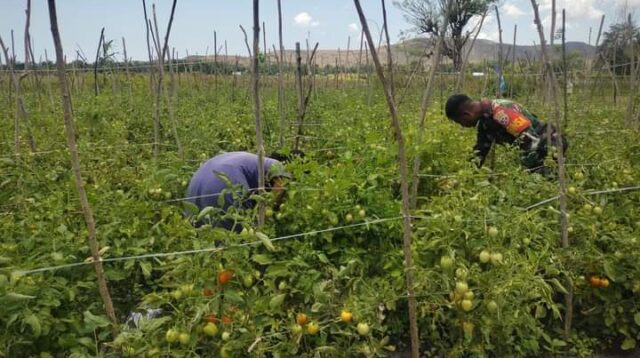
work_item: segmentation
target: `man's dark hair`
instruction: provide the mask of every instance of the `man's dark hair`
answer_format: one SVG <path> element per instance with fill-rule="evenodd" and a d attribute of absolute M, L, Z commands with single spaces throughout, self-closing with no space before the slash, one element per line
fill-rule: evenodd
<path fill-rule="evenodd" d="M 463 113 L 464 105 L 468 102 L 472 99 L 466 95 L 462 94 L 456 94 L 449 97 L 447 101 L 445 106 L 445 110 L 446 116 L 450 119 L 456 119 Z"/>
<path fill-rule="evenodd" d="M 304 152 L 300 150 L 294 150 L 296 149 L 286 152 L 288 153 L 282 152 L 277 152 L 279 151 L 274 152 L 270 155 L 268 157 L 279 161 L 283 163 L 288 163 L 298 158 L 304 158 L 305 156 Z"/>

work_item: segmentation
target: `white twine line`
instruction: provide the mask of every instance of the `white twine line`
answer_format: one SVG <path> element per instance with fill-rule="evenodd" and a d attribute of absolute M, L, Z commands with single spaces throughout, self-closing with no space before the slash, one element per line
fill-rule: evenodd
<path fill-rule="evenodd" d="M 217 252 L 233 248 L 250 246 L 262 244 L 262 240 L 257 240 L 251 242 L 220 247 L 212 247 L 208 248 L 169 252 L 167 253 L 155 253 L 120 257 L 100 259 L 102 263 L 144 259 L 165 257 L 172 256 L 178 256 L 210 252 Z M 383 218 L 365 222 L 330 228 L 283 236 L 271 239 L 270 241 L 273 242 L 313 235 L 350 228 L 402 219 L 402 215 L 397 217 Z M 15 272 L 20 275 L 26 275 L 34 273 L 45 272 L 93 264 L 95 262 L 91 261 L 80 262 L 28 270 L 19 270 Z"/>
<path fill-rule="evenodd" d="M 117 148 L 125 146 L 151 146 L 156 143 L 124 143 L 115 145 L 103 146 L 95 146 L 91 147 L 92 143 L 86 143 L 79 146 L 83 150 L 90 149 L 110 149 Z M 48 154 L 65 151 L 68 151 L 68 148 L 64 148 L 56 149 L 41 151 L 31 152 L 27 152 L 20 155 L 37 155 Z M 158 143 L 157 146 L 172 147 L 176 147 L 176 145 Z M 15 157 L 3 157 L 3 159 L 11 159 Z"/>
<path fill-rule="evenodd" d="M 582 195 L 589 195 L 608 194 L 621 192 L 630 191 L 640 190 L 640 185 L 634 186 L 615 189 L 598 190 L 596 191 L 592 190 L 583 192 Z M 542 201 L 529 206 L 525 208 L 519 208 L 520 210 L 527 211 L 529 210 L 545 204 L 549 202 L 554 201 L 561 197 L 558 195 Z"/>

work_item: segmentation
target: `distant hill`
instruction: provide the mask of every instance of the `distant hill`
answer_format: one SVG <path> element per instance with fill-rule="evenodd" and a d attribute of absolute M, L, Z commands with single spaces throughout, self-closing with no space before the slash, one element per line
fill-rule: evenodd
<path fill-rule="evenodd" d="M 431 51 L 433 47 L 432 40 L 424 38 L 415 38 L 391 45 L 395 63 L 406 64 L 421 57 L 425 51 Z M 348 51 L 333 49 L 319 49 L 315 56 L 316 63 L 320 66 L 334 66 L 338 63 L 344 66 L 356 66 L 360 58 L 362 63 L 366 63 L 365 49 L 360 57 L 359 47 Z M 473 48 L 469 59 L 470 63 L 478 63 L 487 60 L 493 60 L 497 58 L 499 50 L 499 43 L 488 40 L 478 39 Z M 517 59 L 539 60 L 540 54 L 540 47 L 531 45 L 515 45 L 515 55 Z M 595 53 L 596 48 L 582 42 L 566 42 L 566 48 L 568 53 L 576 52 L 582 55 L 590 56 Z M 218 55 L 218 61 L 222 62 L 233 63 L 237 62 L 242 65 L 248 65 L 250 59 L 246 56 L 228 56 Z M 211 62 L 215 59 L 213 55 L 207 56 L 190 56 L 184 59 L 189 62 Z M 508 60 L 512 58 L 513 45 L 504 43 L 503 48 L 503 54 Z M 285 60 L 289 63 L 295 63 L 295 50 L 285 50 Z M 272 49 L 270 49 L 266 60 L 275 63 Z M 303 64 L 306 60 L 307 51 L 303 48 L 302 53 Z M 554 56 L 560 57 L 559 46 L 553 52 Z M 386 56 L 382 56 L 381 61 L 386 63 Z M 379 50 L 385 50 L 384 46 Z"/>

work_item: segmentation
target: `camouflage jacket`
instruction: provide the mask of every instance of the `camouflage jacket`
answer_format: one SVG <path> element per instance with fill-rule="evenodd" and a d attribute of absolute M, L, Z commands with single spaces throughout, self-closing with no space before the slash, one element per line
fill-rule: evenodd
<path fill-rule="evenodd" d="M 478 122 L 477 127 L 477 141 L 473 148 L 480 161 L 479 165 L 482 166 L 491 149 L 493 143 L 502 144 L 513 144 L 517 141 L 520 148 L 524 151 L 523 155 L 526 156 L 528 152 L 534 152 L 538 150 L 538 145 L 546 127 L 545 123 L 539 120 L 536 116 L 520 105 L 512 101 L 504 99 L 497 99 L 493 100 L 481 100 L 482 112 L 482 116 Z M 529 166 L 526 162 L 522 164 Z"/>

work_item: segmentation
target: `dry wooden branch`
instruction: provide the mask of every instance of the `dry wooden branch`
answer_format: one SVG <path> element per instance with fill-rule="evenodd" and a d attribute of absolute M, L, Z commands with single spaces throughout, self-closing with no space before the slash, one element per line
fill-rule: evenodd
<path fill-rule="evenodd" d="M 259 61 L 258 57 L 259 53 L 260 29 L 259 12 L 259 0 L 253 0 L 253 46 L 252 69 L 252 89 L 254 104 L 254 112 L 256 128 L 256 140 L 258 160 L 258 192 L 263 193 L 265 189 L 265 184 L 264 161 L 265 151 L 263 143 L 263 138 L 261 118 L 261 110 L 259 86 Z M 265 219 L 265 212 L 264 201 L 258 202 L 258 226 L 264 225 Z M 246 40 L 246 32 L 245 37 Z"/>
<path fill-rule="evenodd" d="M 48 0 L 48 4 L 52 36 L 55 43 L 57 71 L 64 114 L 64 121 L 67 143 L 69 149 L 72 168 L 74 175 L 76 189 L 79 195 L 80 203 L 89 234 L 88 239 L 91 253 L 97 278 L 99 291 L 104 305 L 106 313 L 113 325 L 114 336 L 117 331 L 117 320 L 109 291 L 103 270 L 96 234 L 95 220 L 87 197 L 81 172 L 81 168 L 79 156 L 76 144 L 71 103 L 71 95 L 68 87 L 65 70 L 65 65 L 62 45 L 58 28 L 55 0 Z"/>
<path fill-rule="evenodd" d="M 409 315 L 412 357 L 419 358 L 419 337 L 417 321 L 416 304 L 416 299 L 413 284 L 413 274 L 414 270 L 411 249 L 412 233 L 409 200 L 408 168 L 406 156 L 404 139 L 395 103 L 391 93 L 390 86 L 384 75 L 384 71 L 377 54 L 368 25 L 359 0 L 354 0 L 354 4 L 358 13 L 361 24 L 367 40 L 378 76 L 383 85 L 385 97 L 390 112 L 392 124 L 398 148 L 398 159 L 400 170 L 402 201 L 403 229 L 403 250 L 405 263 L 405 279 L 407 292 Z"/>
<path fill-rule="evenodd" d="M 279 58 L 278 67 L 278 107 L 280 122 L 279 144 L 281 148 L 284 146 L 285 128 L 285 122 L 286 120 L 285 115 L 284 100 L 285 102 L 284 91 L 283 64 L 284 62 L 284 50 L 282 30 L 282 19 L 281 0 L 277 0 L 278 14 L 278 25 L 279 47 L 280 54 Z M 275 47 L 274 52 L 275 54 Z"/>
<path fill-rule="evenodd" d="M 552 66 L 551 60 L 548 53 L 541 20 L 540 19 L 538 7 L 536 0 L 530 0 L 534 11 L 535 21 L 540 39 L 542 60 L 548 77 L 549 86 L 551 93 L 551 98 L 554 108 L 554 116 L 556 120 L 557 134 L 560 141 L 562 137 L 562 124 L 560 121 L 560 115 L 557 91 L 558 86 Z M 567 204 L 565 174 L 565 160 L 562 146 L 562 142 L 559 142 L 560 147 L 557 152 L 558 164 L 559 197 L 560 201 L 560 213 L 561 239 L 562 247 L 567 248 L 569 245 L 567 211 L 566 213 Z M 568 338 L 570 334 L 570 326 L 565 325 L 565 336 Z M 564 297 L 568 300 L 572 299 L 572 295 L 569 293 Z M 548 139 L 550 136 L 550 124 L 547 131 Z M 548 140 L 548 145 L 552 145 L 552 141 Z M 567 305 L 567 312 L 568 312 L 571 305 Z M 568 287 L 569 291 L 572 288 Z"/>

